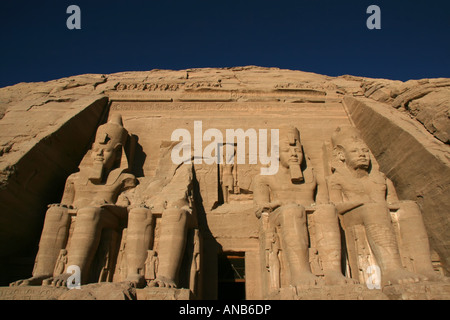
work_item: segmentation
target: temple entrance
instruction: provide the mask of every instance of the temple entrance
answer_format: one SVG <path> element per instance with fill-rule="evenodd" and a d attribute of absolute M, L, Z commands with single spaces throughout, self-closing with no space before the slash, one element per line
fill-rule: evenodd
<path fill-rule="evenodd" d="M 218 300 L 246 300 L 245 289 L 245 252 L 225 252 L 218 255 Z"/>

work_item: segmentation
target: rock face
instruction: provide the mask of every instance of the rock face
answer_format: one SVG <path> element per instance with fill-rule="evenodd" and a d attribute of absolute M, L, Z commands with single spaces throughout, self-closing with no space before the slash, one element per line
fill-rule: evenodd
<path fill-rule="evenodd" d="M 0 299 L 19 299 L 27 295 L 52 299 L 215 299 L 220 298 L 277 299 L 446 299 L 450 296 L 444 275 L 450 271 L 449 228 L 450 147 L 449 134 L 450 79 L 424 79 L 404 82 L 348 76 L 332 77 L 306 72 L 249 66 L 245 67 L 128 72 L 106 75 L 81 75 L 43 83 L 24 83 L 0 89 L 0 285 L 14 284 L 12 288 L 0 288 Z M 352 138 L 362 148 L 369 164 L 358 166 L 358 179 L 352 180 L 344 146 L 341 154 L 332 138 L 338 128 L 355 128 Z M 68 266 L 80 267 L 82 290 L 61 289 L 69 284 Z M 262 150 L 274 150 L 279 145 L 279 158 L 263 162 Z M 173 160 L 181 151 L 186 159 L 182 165 Z M 383 219 L 374 222 L 365 216 L 369 213 Z M 383 257 L 383 246 L 396 254 Z M 231 159 L 235 161 L 221 163 L 213 162 L 220 158 Z M 232 142 L 225 138 L 230 131 L 236 135 Z M 189 144 L 180 151 L 179 139 Z M 336 190 L 342 192 L 343 198 L 336 198 Z M 393 265 L 405 271 L 394 272 Z"/>
<path fill-rule="evenodd" d="M 380 102 L 388 103 L 393 107 L 408 114 L 419 122 L 432 134 L 439 140 L 447 144 L 450 144 L 450 107 L 449 102 L 450 80 L 443 78 L 439 79 L 434 79 L 412 80 L 405 82 L 378 80 L 364 81 L 362 86 L 365 96 Z"/>

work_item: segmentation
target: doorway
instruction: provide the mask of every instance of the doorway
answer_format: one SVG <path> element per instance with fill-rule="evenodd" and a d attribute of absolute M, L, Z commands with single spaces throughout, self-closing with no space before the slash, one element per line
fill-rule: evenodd
<path fill-rule="evenodd" d="M 246 300 L 245 289 L 245 252 L 225 252 L 218 255 L 218 300 Z"/>

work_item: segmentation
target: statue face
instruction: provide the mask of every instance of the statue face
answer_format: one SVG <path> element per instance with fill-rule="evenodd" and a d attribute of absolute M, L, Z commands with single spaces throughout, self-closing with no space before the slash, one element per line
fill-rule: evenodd
<path fill-rule="evenodd" d="M 111 170 L 114 164 L 116 157 L 117 148 L 113 144 L 113 140 L 110 139 L 107 134 L 103 132 L 99 132 L 93 145 L 92 150 L 92 157 L 94 162 L 102 162 L 103 166 L 107 171 Z"/>
<path fill-rule="evenodd" d="M 295 144 L 295 145 L 289 143 L 289 140 L 286 138 L 282 138 L 280 141 L 280 148 L 279 152 L 280 160 L 281 165 L 287 168 L 291 165 L 300 165 L 303 160 L 303 155 L 300 144 L 296 139 Z"/>
<path fill-rule="evenodd" d="M 370 163 L 370 156 L 369 149 L 366 144 L 361 141 L 351 141 L 346 143 L 342 150 L 339 152 L 339 156 L 340 160 L 345 162 L 348 167 L 352 169 L 363 169 L 368 170 Z"/>

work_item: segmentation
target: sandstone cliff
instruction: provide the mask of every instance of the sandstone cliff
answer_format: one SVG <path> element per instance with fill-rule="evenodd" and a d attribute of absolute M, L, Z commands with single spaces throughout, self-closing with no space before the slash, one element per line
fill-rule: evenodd
<path fill-rule="evenodd" d="M 157 70 L 138 72 L 124 72 L 106 75 L 87 74 L 40 83 L 22 83 L 0 89 L 0 249 L 1 267 L 10 274 L 12 266 L 32 264 L 41 229 L 46 205 L 59 201 L 65 180 L 70 173 L 74 172 L 90 144 L 97 126 L 107 118 L 111 101 L 164 102 L 171 102 L 174 108 L 181 108 L 181 103 L 213 103 L 221 108 L 228 103 L 251 104 L 257 119 L 266 117 L 264 108 L 254 107 L 268 103 L 283 103 L 288 109 L 306 105 L 310 106 L 314 117 L 314 104 L 342 105 L 348 114 L 349 120 L 359 128 L 382 169 L 394 182 L 401 197 L 417 201 L 422 209 L 432 245 L 448 270 L 450 265 L 449 229 L 450 151 L 450 79 L 433 79 L 411 80 L 406 82 L 350 76 L 333 77 L 299 71 L 247 66 L 246 67 L 193 69 L 173 71 L 169 70 Z M 17 276 L 9 274 L 4 282 Z"/>

